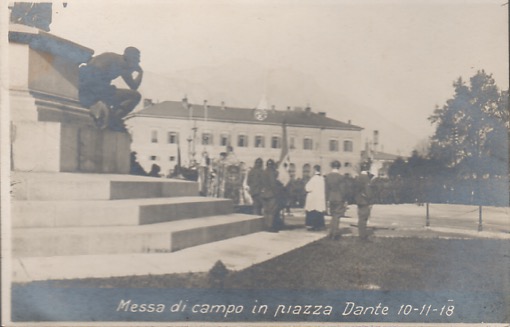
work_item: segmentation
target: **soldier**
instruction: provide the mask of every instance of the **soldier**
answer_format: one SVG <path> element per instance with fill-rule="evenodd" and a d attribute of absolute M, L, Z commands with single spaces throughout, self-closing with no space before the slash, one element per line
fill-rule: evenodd
<path fill-rule="evenodd" d="M 140 164 L 137 159 L 137 153 L 135 152 L 131 152 L 130 161 L 130 174 L 134 175 L 147 176 L 147 174 L 143 168 Z"/>
<path fill-rule="evenodd" d="M 262 214 L 262 209 L 263 203 L 261 195 L 263 178 L 264 173 L 263 166 L 263 161 L 260 157 L 255 160 L 254 167 L 248 172 L 247 183 L 249 188 L 249 192 L 252 198 L 253 204 L 253 214 L 259 215 Z"/>
<path fill-rule="evenodd" d="M 362 171 L 360 175 L 357 177 L 356 184 L 355 199 L 358 209 L 358 231 L 360 240 L 364 241 L 368 241 L 367 222 L 370 216 L 371 208 L 371 199 L 370 180 L 372 176 L 368 171 Z"/>
<path fill-rule="evenodd" d="M 346 208 L 345 203 L 345 185 L 344 176 L 339 173 L 339 169 L 341 166 L 340 161 L 336 160 L 331 163 L 332 172 L 325 176 L 326 190 L 326 198 L 329 204 L 330 213 L 332 217 L 330 225 L 329 238 L 335 240 L 340 238 L 339 225 L 340 219 L 345 213 Z"/>
<path fill-rule="evenodd" d="M 155 177 L 161 177 L 160 173 L 161 169 L 159 165 L 155 164 L 152 164 L 150 172 L 149 171 L 148 176 Z"/>
<path fill-rule="evenodd" d="M 262 188 L 261 195 L 263 203 L 264 216 L 266 227 L 269 232 L 279 232 L 279 204 L 277 199 L 279 187 L 277 177 L 278 171 L 277 173 L 276 166 L 274 160 L 270 159 L 266 163 L 266 168 L 263 175 L 262 184 Z"/>

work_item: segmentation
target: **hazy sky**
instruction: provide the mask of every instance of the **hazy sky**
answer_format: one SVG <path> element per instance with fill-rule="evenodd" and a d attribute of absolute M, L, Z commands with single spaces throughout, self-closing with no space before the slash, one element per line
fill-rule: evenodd
<path fill-rule="evenodd" d="M 328 116 L 364 127 L 364 139 L 378 128 L 385 152 L 407 155 L 419 141 L 431 136 L 433 129 L 427 120 L 437 104 L 442 106 L 453 93 L 452 82 L 460 76 L 467 80 L 480 69 L 493 74 L 500 88 L 508 89 L 508 8 L 503 0 L 464 1 L 458 0 L 428 1 L 367 1 L 274 0 L 202 1 L 111 1 L 69 0 L 66 8 L 55 1 L 51 32 L 93 49 L 97 54 L 106 51 L 120 52 L 131 44 L 142 51 L 142 66 L 147 73 L 143 93 L 159 100 L 179 100 L 185 94 L 191 95 L 192 102 L 201 102 L 206 98 L 212 105 L 224 100 L 231 106 L 254 107 L 263 94 L 279 109 L 310 104 L 314 110 L 327 112 Z"/>

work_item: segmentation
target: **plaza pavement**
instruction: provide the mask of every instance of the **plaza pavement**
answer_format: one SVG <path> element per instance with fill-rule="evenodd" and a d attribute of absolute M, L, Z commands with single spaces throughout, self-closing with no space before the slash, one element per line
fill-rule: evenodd
<path fill-rule="evenodd" d="M 158 275 L 175 273 L 206 272 L 220 259 L 228 269 L 236 271 L 242 270 L 318 240 L 326 236 L 327 231 L 311 232 L 304 228 L 304 210 L 295 208 L 285 219 L 287 229 L 278 233 L 260 232 L 193 247 L 170 253 L 153 253 L 106 255 L 88 255 L 12 258 L 12 282 L 24 282 L 48 280 L 119 277 L 122 276 Z M 482 207 L 482 231 L 478 231 L 479 219 L 479 208 L 475 206 L 433 204 L 429 205 L 429 227 L 426 226 L 426 207 L 410 204 L 400 205 L 374 205 L 369 223 L 375 237 L 413 237 L 436 238 L 471 238 L 510 239 L 510 209 L 498 207 Z M 357 218 L 355 205 L 350 207 L 341 221 L 340 227 L 344 237 L 357 237 Z"/>

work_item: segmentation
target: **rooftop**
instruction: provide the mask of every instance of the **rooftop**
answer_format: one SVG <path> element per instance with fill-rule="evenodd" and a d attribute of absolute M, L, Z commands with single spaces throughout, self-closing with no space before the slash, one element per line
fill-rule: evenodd
<path fill-rule="evenodd" d="M 191 104 L 181 101 L 165 101 L 160 103 L 150 105 L 139 111 L 130 114 L 127 118 L 142 117 L 149 117 L 175 119 L 188 119 L 245 123 L 271 125 L 281 125 L 285 122 L 289 126 L 309 127 L 330 129 L 353 130 L 358 131 L 364 129 L 358 126 L 342 122 L 328 117 L 323 113 L 312 112 L 310 108 L 299 108 L 284 110 L 266 109 L 268 110 L 256 109 L 238 108 L 222 106 L 207 105 L 207 111 L 204 105 Z M 190 109 L 187 109 L 187 104 Z"/>
<path fill-rule="evenodd" d="M 382 152 L 378 151 L 372 151 L 371 154 L 373 159 L 376 160 L 380 160 L 393 161 L 400 157 L 400 156 L 392 154 Z M 366 152 L 364 149 L 361 154 L 363 158 L 364 157 L 366 156 Z"/>

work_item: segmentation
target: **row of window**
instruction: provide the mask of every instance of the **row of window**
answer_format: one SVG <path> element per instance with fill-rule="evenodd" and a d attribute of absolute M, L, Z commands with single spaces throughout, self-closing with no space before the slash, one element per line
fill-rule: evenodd
<path fill-rule="evenodd" d="M 167 135 L 167 143 L 171 144 L 175 144 L 178 143 L 178 133 L 174 132 L 168 132 Z M 151 143 L 158 143 L 159 141 L 159 135 L 157 130 L 152 130 L 151 133 Z"/>
<path fill-rule="evenodd" d="M 308 175 L 311 171 L 311 165 L 309 164 L 304 164 L 302 168 L 304 175 Z M 289 168 L 289 172 L 291 173 L 295 173 L 296 171 L 296 167 L 294 163 L 290 163 Z M 152 155 L 148 157 L 150 161 L 159 161 L 160 157 L 155 155 Z M 345 162 L 344 164 L 343 162 L 343 167 L 351 167 L 351 163 L 349 162 Z M 173 162 L 173 161 L 177 160 L 175 156 L 169 156 L 169 161 Z"/>
<path fill-rule="evenodd" d="M 258 148 L 266 148 L 266 141 L 265 136 L 258 135 L 254 137 L 253 147 Z M 212 133 L 202 133 L 201 142 L 202 145 L 214 145 L 214 138 Z M 249 142 L 248 135 L 243 134 L 239 134 L 237 138 L 237 147 L 249 147 Z M 274 149 L 279 149 L 282 145 L 282 141 L 280 136 L 272 136 L 269 141 L 269 146 Z M 178 132 L 167 132 L 167 144 L 175 144 L 179 142 Z M 313 139 L 309 137 L 304 137 L 302 148 L 305 150 L 313 150 L 314 146 Z M 230 135 L 226 134 L 221 134 L 219 138 L 219 146 L 226 146 L 231 144 Z M 340 151 L 339 141 L 335 139 L 331 139 L 329 142 L 329 151 L 334 152 Z M 343 152 L 353 152 L 353 142 L 350 140 L 343 140 Z M 151 132 L 151 143 L 159 143 L 158 133 L 157 129 Z M 296 148 L 294 137 L 289 137 L 289 146 L 292 150 Z"/>

